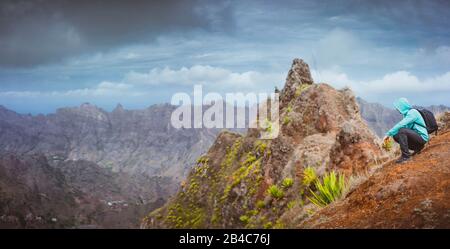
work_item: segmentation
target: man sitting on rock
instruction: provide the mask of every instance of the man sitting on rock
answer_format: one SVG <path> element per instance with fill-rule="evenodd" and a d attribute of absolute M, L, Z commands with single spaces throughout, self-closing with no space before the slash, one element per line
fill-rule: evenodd
<path fill-rule="evenodd" d="M 390 139 L 391 135 L 400 146 L 402 155 L 395 163 L 401 163 L 405 162 L 410 159 L 411 156 L 417 154 L 422 150 L 424 146 L 429 140 L 429 136 L 427 131 L 425 122 L 422 116 L 417 109 L 413 109 L 406 98 L 401 98 L 394 102 L 394 107 L 403 115 L 403 119 L 399 122 L 391 129 L 387 132 L 384 141 L 386 142 Z M 415 152 L 411 155 L 409 150 L 413 150 Z"/>

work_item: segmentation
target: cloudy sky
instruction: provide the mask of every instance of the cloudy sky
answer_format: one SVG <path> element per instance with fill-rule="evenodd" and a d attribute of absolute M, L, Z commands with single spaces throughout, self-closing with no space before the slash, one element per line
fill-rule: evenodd
<path fill-rule="evenodd" d="M 144 108 L 156 103 L 169 102 L 175 92 L 191 92 L 194 84 L 203 84 L 204 91 L 231 92 L 272 92 L 275 86 L 281 88 L 293 58 L 302 58 L 310 64 L 316 82 L 326 82 L 336 87 L 350 86 L 358 96 L 390 106 L 394 99 L 403 96 L 420 105 L 439 104 L 450 104 L 450 3 L 445 1 L 291 1 L 101 1 L 2 0 L 0 4 L 0 104 L 21 113 L 49 113 L 60 107 L 78 105 L 87 101 L 110 111 L 119 101 L 126 108 Z"/>

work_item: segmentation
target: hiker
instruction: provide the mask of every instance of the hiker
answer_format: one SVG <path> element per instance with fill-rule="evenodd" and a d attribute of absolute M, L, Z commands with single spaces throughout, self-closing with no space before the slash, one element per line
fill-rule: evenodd
<path fill-rule="evenodd" d="M 425 121 L 421 114 L 417 109 L 413 109 L 406 98 L 401 98 L 394 102 L 394 107 L 403 115 L 403 119 L 399 122 L 391 129 L 387 132 L 384 141 L 387 143 L 391 136 L 400 145 L 401 153 L 401 157 L 395 163 L 402 163 L 408 161 L 410 157 L 416 154 L 420 153 L 424 146 L 428 141 L 429 137 Z M 410 150 L 414 150 L 413 154 L 410 154 Z"/>

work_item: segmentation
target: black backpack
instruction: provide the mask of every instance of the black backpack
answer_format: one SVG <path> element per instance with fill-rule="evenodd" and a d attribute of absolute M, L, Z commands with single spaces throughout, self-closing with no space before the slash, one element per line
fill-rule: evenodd
<path fill-rule="evenodd" d="M 436 132 L 436 136 L 437 134 L 438 126 L 434 115 L 432 112 L 426 109 L 416 109 L 421 115 L 424 120 L 426 125 L 425 127 L 418 123 L 414 123 L 416 124 L 423 127 L 427 129 L 428 134 L 430 134 L 434 132 Z"/>

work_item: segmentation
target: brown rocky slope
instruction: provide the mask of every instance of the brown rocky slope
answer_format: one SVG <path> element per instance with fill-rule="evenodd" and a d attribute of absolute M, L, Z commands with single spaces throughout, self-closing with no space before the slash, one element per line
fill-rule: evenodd
<path fill-rule="evenodd" d="M 381 168 L 365 182 L 352 192 L 343 200 L 327 207 L 297 226 L 301 228 L 307 227 L 312 228 L 450 228 L 450 163 L 448 159 L 450 155 L 450 113 L 446 113 L 442 118 L 448 118 L 440 125 L 443 129 L 438 136 L 433 137 L 421 153 L 408 162 L 400 165 L 390 162 Z"/>

